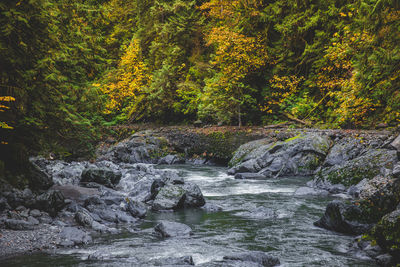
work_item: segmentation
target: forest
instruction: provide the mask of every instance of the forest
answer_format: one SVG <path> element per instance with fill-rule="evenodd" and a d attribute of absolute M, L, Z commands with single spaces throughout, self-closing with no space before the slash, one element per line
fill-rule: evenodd
<path fill-rule="evenodd" d="M 14 168 L 31 152 L 50 151 L 61 157 L 77 156 L 92 153 L 95 145 L 113 126 L 149 122 L 171 125 L 200 123 L 216 125 L 265 125 L 296 120 L 310 126 L 328 128 L 373 128 L 380 125 L 395 126 L 400 122 L 400 0 L 199 0 L 195 1 L 169 0 L 2 0 L 0 4 L 0 135 L 1 148 L 0 173 L 5 167 Z"/>

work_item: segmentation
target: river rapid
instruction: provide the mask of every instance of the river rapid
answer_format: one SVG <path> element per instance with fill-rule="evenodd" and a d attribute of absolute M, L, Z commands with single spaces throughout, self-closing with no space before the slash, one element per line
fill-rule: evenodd
<path fill-rule="evenodd" d="M 332 200 L 333 196 L 294 196 L 296 189 L 305 185 L 309 178 L 295 177 L 264 180 L 237 180 L 226 174 L 227 169 L 222 167 L 189 165 L 175 165 L 171 166 L 157 166 L 157 168 L 178 170 L 185 179 L 199 185 L 209 206 L 223 208 L 219 211 L 200 209 L 185 210 L 176 212 L 150 212 L 144 221 L 138 227 L 137 231 L 129 231 L 116 235 L 103 235 L 97 238 L 93 244 L 83 247 L 56 250 L 52 253 L 38 253 L 9 259 L 1 263 L 1 266 L 146 266 L 161 265 L 156 259 L 169 257 L 192 256 L 195 264 L 202 266 L 219 266 L 212 261 L 221 260 L 223 256 L 244 251 L 263 251 L 279 258 L 282 266 L 376 266 L 374 262 L 351 248 L 354 237 L 350 237 L 313 226 L 313 222 L 319 219 L 324 212 L 328 202 Z M 153 228 L 161 219 L 184 223 L 192 227 L 194 235 L 187 238 L 172 238 L 162 239 L 153 234 Z"/>

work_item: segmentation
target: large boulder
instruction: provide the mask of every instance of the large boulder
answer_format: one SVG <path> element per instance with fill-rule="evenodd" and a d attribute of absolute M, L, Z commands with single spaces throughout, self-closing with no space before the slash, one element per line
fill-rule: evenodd
<path fill-rule="evenodd" d="M 34 208 L 48 212 L 50 215 L 54 217 L 60 210 L 66 206 L 64 195 L 58 190 L 50 190 L 36 197 L 36 200 L 34 204 Z"/>
<path fill-rule="evenodd" d="M 269 139 L 262 141 L 254 142 L 241 146 L 236 152 L 231 164 L 236 164 L 227 172 L 231 174 L 242 173 L 252 173 L 256 172 L 267 178 L 286 176 L 302 175 L 311 175 L 322 163 L 328 152 L 331 145 L 331 140 L 327 135 L 311 134 L 300 134 L 297 136 L 286 140 L 282 142 L 269 143 Z M 245 154 L 243 151 L 249 151 Z M 265 145 L 262 145 L 264 141 Z"/>
<path fill-rule="evenodd" d="M 122 176 L 121 172 L 108 168 L 103 168 L 92 167 L 85 169 L 82 173 L 81 179 L 80 183 L 84 185 L 88 183 L 92 183 L 92 182 L 96 183 L 112 188 L 118 184 Z"/>
<path fill-rule="evenodd" d="M 323 168 L 316 173 L 315 178 L 318 180 L 326 180 L 333 184 L 343 184 L 347 186 L 355 185 L 364 179 L 371 179 L 387 169 L 391 171 L 398 160 L 396 151 L 384 149 L 369 149 L 362 155 L 351 160 L 345 161 L 341 164 Z"/>
<path fill-rule="evenodd" d="M 53 184 L 53 181 L 51 176 L 42 170 L 39 166 L 32 162 L 29 162 L 28 169 L 28 173 L 29 187 L 37 191 L 46 190 L 50 188 Z"/>
<path fill-rule="evenodd" d="M 130 200 L 128 199 L 126 206 L 126 210 L 134 217 L 139 218 L 145 218 L 145 217 L 147 213 L 147 209 L 145 205 L 141 202 Z"/>
<path fill-rule="evenodd" d="M 166 221 L 162 221 L 156 225 L 154 229 L 157 235 L 158 235 L 165 238 L 166 237 L 187 237 L 193 234 L 192 229 L 188 226 L 184 224 L 175 222 Z"/>
<path fill-rule="evenodd" d="M 252 262 L 257 263 L 262 266 L 269 267 L 276 266 L 280 264 L 280 262 L 278 258 L 272 256 L 260 251 L 253 251 L 255 252 L 250 252 L 234 254 L 233 255 L 225 256 L 222 258 L 225 260 L 239 261 L 246 262 Z"/>
<path fill-rule="evenodd" d="M 372 237 L 375 238 L 379 246 L 391 254 L 394 258 L 393 266 L 395 266 L 395 263 L 400 263 L 400 208 L 384 216 L 376 225 L 371 232 Z"/>
<path fill-rule="evenodd" d="M 150 131 L 145 131 L 143 132 L 139 132 L 133 135 L 129 138 L 111 147 L 105 151 L 101 151 L 97 152 L 101 155 L 98 160 L 110 160 L 114 162 L 137 163 L 157 163 L 159 159 L 163 157 L 167 154 L 169 146 L 168 141 L 164 138 L 156 136 L 157 134 Z"/>
<path fill-rule="evenodd" d="M 346 234 L 355 235 L 364 233 L 368 231 L 373 225 L 365 223 L 358 220 L 363 217 L 363 211 L 357 205 L 345 204 L 338 200 L 334 200 L 327 205 L 326 210 L 324 214 L 321 219 L 315 222 L 314 225 L 323 228 Z"/>
<path fill-rule="evenodd" d="M 185 182 L 185 183 L 182 187 L 185 192 L 184 206 L 187 207 L 201 207 L 205 205 L 205 200 L 201 191 L 198 185 L 194 183 L 189 182 Z"/>
<path fill-rule="evenodd" d="M 328 167 L 337 165 L 341 165 L 359 156 L 365 149 L 365 143 L 360 139 L 349 137 L 347 138 L 344 138 L 335 143 L 329 152 L 324 162 L 323 166 Z"/>
<path fill-rule="evenodd" d="M 160 189 L 153 203 L 152 208 L 154 210 L 175 210 L 184 207 L 185 197 L 186 197 L 185 193 L 186 193 L 184 189 L 181 186 L 177 185 L 168 184 Z"/>

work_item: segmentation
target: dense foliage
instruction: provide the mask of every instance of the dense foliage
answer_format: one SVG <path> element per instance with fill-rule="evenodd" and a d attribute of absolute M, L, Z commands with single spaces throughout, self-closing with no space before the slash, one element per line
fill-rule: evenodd
<path fill-rule="evenodd" d="M 368 127 L 383 123 L 395 126 L 400 120 L 400 2 L 395 0 L 272 0 L 268 1 L 258 0 L 135 0 L 131 1 L 113 0 L 33 0 L 29 1 L 3 0 L 0 4 L 0 125 L 3 161 L 22 147 L 38 150 L 48 150 L 64 155 L 77 155 L 90 150 L 105 126 L 133 121 L 156 121 L 164 123 L 192 122 L 201 119 L 204 123 L 245 124 L 258 124 L 292 120 L 323 124 L 333 127 Z"/>

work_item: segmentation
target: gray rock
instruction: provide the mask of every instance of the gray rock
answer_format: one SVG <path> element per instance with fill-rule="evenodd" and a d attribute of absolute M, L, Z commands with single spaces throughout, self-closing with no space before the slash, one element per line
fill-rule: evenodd
<path fill-rule="evenodd" d="M 131 200 L 130 199 L 126 206 L 126 210 L 134 217 L 139 218 L 145 218 L 145 217 L 147 213 L 147 209 L 145 205 L 143 203 Z"/>
<path fill-rule="evenodd" d="M 323 168 L 315 174 L 315 178 L 321 180 L 327 180 L 333 184 L 338 184 L 340 183 L 346 186 L 354 185 L 365 179 L 371 179 L 380 173 L 382 169 L 392 169 L 398 160 L 396 151 L 384 149 L 370 149 L 360 156 L 345 162 L 341 165 L 336 165 L 331 167 Z"/>
<path fill-rule="evenodd" d="M 76 212 L 74 217 L 76 222 L 82 226 L 88 227 L 92 227 L 93 221 L 94 221 L 92 217 L 89 212 L 85 209 L 82 209 Z"/>
<path fill-rule="evenodd" d="M 400 135 L 398 136 L 394 139 L 390 145 L 399 152 L 400 152 Z"/>
<path fill-rule="evenodd" d="M 180 186 L 178 185 L 167 185 L 163 187 L 162 187 L 160 191 L 158 193 L 153 203 L 152 208 L 154 210 L 175 210 L 183 207 L 184 205 L 186 194 L 185 190 Z"/>
<path fill-rule="evenodd" d="M 236 179 L 251 179 L 260 180 L 265 179 L 265 176 L 258 173 L 236 173 L 234 177 Z"/>
<path fill-rule="evenodd" d="M 58 211 L 65 207 L 66 203 L 65 204 L 65 199 L 62 193 L 58 190 L 50 190 L 36 197 L 36 200 L 34 206 L 37 209 L 42 210 L 48 212 L 51 216 L 55 216 L 56 215 Z"/>
<path fill-rule="evenodd" d="M 392 264 L 393 256 L 389 254 L 383 254 L 378 256 L 375 258 L 376 262 L 380 265 L 379 266 L 389 267 L 390 266 L 395 266 L 393 265 Z"/>
<path fill-rule="evenodd" d="M 320 189 L 308 187 L 299 187 L 294 193 L 295 196 L 326 196 L 329 194 L 328 191 Z"/>
<path fill-rule="evenodd" d="M 204 205 L 205 204 L 205 200 L 201 191 L 199 187 L 195 183 L 187 182 L 182 186 L 182 187 L 185 192 L 184 205 L 186 207 L 200 207 Z"/>
<path fill-rule="evenodd" d="M 90 167 L 92 168 L 85 169 L 82 173 L 81 180 L 80 182 L 85 185 L 85 184 L 93 182 L 96 183 L 112 188 L 119 183 L 120 179 L 121 179 L 122 175 L 120 171 L 116 171 L 109 168 L 98 168 Z"/>
<path fill-rule="evenodd" d="M 400 178 L 400 163 L 398 163 L 394 166 L 392 174 L 394 178 Z"/>
<path fill-rule="evenodd" d="M 65 246 L 70 246 L 86 244 L 87 244 L 93 241 L 92 240 L 91 236 L 87 233 L 78 228 L 74 227 L 65 227 L 61 230 L 60 235 L 61 241 L 60 245 Z"/>
<path fill-rule="evenodd" d="M 245 262 L 254 262 L 260 264 L 261 266 L 270 267 L 279 265 L 280 263 L 279 259 L 263 252 L 254 251 L 256 252 L 251 252 L 235 254 L 227 256 L 224 256 L 224 260 L 242 261 Z"/>
<path fill-rule="evenodd" d="M 34 223 L 22 220 L 8 219 L 7 218 L 4 222 L 6 227 L 9 229 L 14 230 L 33 230 L 34 228 Z"/>
<path fill-rule="evenodd" d="M 159 158 L 158 164 L 164 164 L 169 165 L 176 164 L 180 164 L 184 163 L 184 159 L 181 158 L 176 155 L 168 155 L 164 157 L 160 159 Z"/>
<path fill-rule="evenodd" d="M 344 138 L 337 142 L 335 144 L 331 149 L 328 154 L 324 162 L 323 167 L 327 167 L 344 164 L 345 162 L 353 159 L 359 156 L 364 150 L 365 146 L 360 139 L 356 139 L 354 138 L 350 137 L 348 138 Z"/>
<path fill-rule="evenodd" d="M 220 212 L 223 210 L 222 207 L 219 206 L 211 203 L 206 203 L 205 205 L 201 207 L 201 209 L 209 213 Z"/>
<path fill-rule="evenodd" d="M 314 225 L 319 227 L 338 232 L 352 235 L 364 233 L 371 229 L 372 225 L 360 222 L 353 219 L 349 219 L 348 216 L 355 218 L 361 215 L 362 211 L 358 206 L 354 205 L 347 205 L 338 200 L 334 200 L 327 205 L 325 213 L 322 218 L 314 223 Z"/>
<path fill-rule="evenodd" d="M 166 221 L 162 221 L 156 225 L 154 229 L 156 233 L 157 234 L 162 237 L 166 238 L 167 237 L 185 237 L 189 236 L 193 234 L 192 229 L 188 226 L 184 224 L 175 222 Z"/>
<path fill-rule="evenodd" d="M 27 219 L 28 222 L 34 224 L 35 225 L 39 225 L 40 221 L 35 218 L 31 216 L 30 215 Z"/>
<path fill-rule="evenodd" d="M 271 140 L 264 140 L 268 144 L 257 147 L 252 146 L 258 142 L 255 142 L 251 145 L 246 144 L 242 146 L 236 151 L 232 161 L 229 163 L 234 165 L 228 172 L 229 174 L 242 173 L 258 173 L 267 178 L 298 175 L 309 175 L 313 174 L 317 167 L 321 165 L 323 160 L 327 154 L 331 145 L 331 141 L 328 136 L 313 134 L 301 134 L 282 142 L 268 143 Z M 247 150 L 253 148 L 249 153 L 243 152 L 243 150 Z"/>
<path fill-rule="evenodd" d="M 37 191 L 50 189 L 49 188 L 53 185 L 53 181 L 51 177 L 47 173 L 42 170 L 41 170 L 39 166 L 32 162 L 31 161 L 28 167 L 29 177 L 29 187 Z"/>
<path fill-rule="evenodd" d="M 152 264 L 156 266 L 172 266 L 191 265 L 195 265 L 193 260 L 192 256 L 185 256 L 181 257 L 176 257 L 178 258 L 173 257 L 163 258 L 154 260 L 154 261 Z"/>
<path fill-rule="evenodd" d="M 0 197 L 0 212 L 2 212 L 2 211 L 11 209 L 11 208 L 8 203 L 6 198 L 2 197 Z"/>

